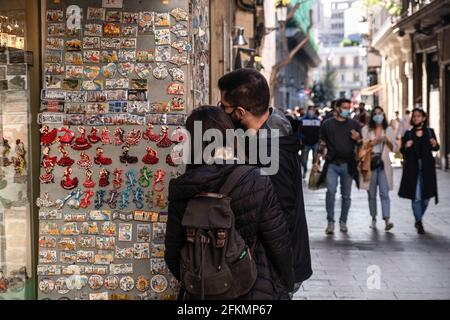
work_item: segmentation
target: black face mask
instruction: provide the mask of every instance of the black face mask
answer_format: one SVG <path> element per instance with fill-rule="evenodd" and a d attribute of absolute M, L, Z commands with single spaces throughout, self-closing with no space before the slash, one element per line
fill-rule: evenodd
<path fill-rule="evenodd" d="M 231 113 L 227 113 L 227 114 L 230 118 L 233 123 L 235 129 L 246 129 L 242 124 L 242 120 L 240 119 L 238 120 L 234 119 L 233 115 L 237 109 L 236 107 Z"/>

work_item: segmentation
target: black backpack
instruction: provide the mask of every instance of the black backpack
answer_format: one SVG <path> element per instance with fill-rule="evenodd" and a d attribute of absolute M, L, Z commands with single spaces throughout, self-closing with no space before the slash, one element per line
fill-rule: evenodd
<path fill-rule="evenodd" d="M 251 249 L 246 245 L 242 237 L 235 229 L 235 217 L 230 205 L 232 200 L 228 195 L 246 174 L 255 168 L 248 166 L 238 166 L 230 175 L 218 193 L 201 193 L 189 201 L 181 224 L 186 231 L 187 243 L 181 252 L 181 281 L 185 294 L 184 298 L 191 300 L 232 300 L 243 296 L 251 290 L 257 278 L 256 264 L 252 256 L 256 241 L 252 245 Z"/>

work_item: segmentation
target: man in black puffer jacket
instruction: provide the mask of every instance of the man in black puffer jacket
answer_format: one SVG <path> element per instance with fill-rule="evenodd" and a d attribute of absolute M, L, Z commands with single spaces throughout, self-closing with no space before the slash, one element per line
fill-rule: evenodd
<path fill-rule="evenodd" d="M 272 160 L 271 166 L 279 167 L 278 173 L 270 175 L 275 191 L 278 197 L 283 211 L 288 222 L 293 250 L 293 264 L 296 285 L 293 293 L 299 289 L 302 282 L 311 277 L 312 273 L 308 231 L 305 213 L 303 194 L 300 150 L 301 146 L 298 137 L 287 118 L 279 111 L 269 107 L 270 101 L 270 91 L 267 82 L 262 74 L 252 69 L 240 69 L 226 75 L 219 80 L 219 88 L 221 92 L 221 101 L 219 105 L 230 117 L 234 123 L 236 128 L 260 130 L 266 128 L 269 137 L 273 135 L 274 130 L 278 130 L 279 140 L 279 148 L 271 148 L 271 139 L 259 137 L 259 147 L 263 143 L 268 145 L 267 150 L 272 151 Z M 264 163 L 258 163 L 259 166 L 264 167 Z"/>
<path fill-rule="evenodd" d="M 231 207 L 235 215 L 235 228 L 250 248 L 257 239 L 254 255 L 257 267 L 257 279 L 253 288 L 243 299 L 258 300 L 272 300 L 289 299 L 288 292 L 293 289 L 294 277 L 292 266 L 292 253 L 288 227 L 269 178 L 260 174 L 260 170 L 256 168 L 242 178 L 230 195 L 232 199 Z M 189 170 L 183 176 L 171 181 L 169 191 L 169 214 L 165 242 L 166 248 L 165 259 L 169 269 L 176 278 L 180 281 L 180 253 L 186 242 L 186 235 L 181 223 L 188 201 L 196 195 L 202 192 L 218 192 L 228 177 L 236 167 L 236 165 L 202 165 Z"/>

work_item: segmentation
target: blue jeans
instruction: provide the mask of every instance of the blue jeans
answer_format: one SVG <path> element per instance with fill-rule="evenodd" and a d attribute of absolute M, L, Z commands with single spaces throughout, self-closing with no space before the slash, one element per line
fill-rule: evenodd
<path fill-rule="evenodd" d="M 335 164 L 329 164 L 326 179 L 327 190 L 326 199 L 327 221 L 333 223 L 335 222 L 334 218 L 335 214 L 335 200 L 337 189 L 338 182 L 338 178 L 340 178 L 341 193 L 342 197 L 342 202 L 340 222 L 347 223 L 348 214 L 351 206 L 351 191 L 353 179 L 349 173 L 348 163 L 344 163 L 339 165 Z"/>
<path fill-rule="evenodd" d="M 305 175 L 308 170 L 307 165 L 308 167 L 308 162 L 309 154 L 312 150 L 313 156 L 313 163 L 316 159 L 318 150 L 318 144 L 313 144 L 315 145 L 305 145 L 302 150 L 302 164 L 304 171 Z"/>
<path fill-rule="evenodd" d="M 390 217 L 390 206 L 389 187 L 386 175 L 384 169 L 377 169 L 372 172 L 370 187 L 368 192 L 369 206 L 370 213 L 373 218 L 376 218 L 377 214 L 377 190 L 379 187 L 380 193 L 381 204 L 382 210 L 382 215 L 384 220 L 388 220 Z"/>
<path fill-rule="evenodd" d="M 412 207 L 416 222 L 421 222 L 424 216 L 429 204 L 429 199 L 423 199 L 423 193 L 424 183 L 422 171 L 422 164 L 420 160 L 419 162 L 419 173 L 417 181 L 416 192 L 415 200 L 412 201 Z"/>

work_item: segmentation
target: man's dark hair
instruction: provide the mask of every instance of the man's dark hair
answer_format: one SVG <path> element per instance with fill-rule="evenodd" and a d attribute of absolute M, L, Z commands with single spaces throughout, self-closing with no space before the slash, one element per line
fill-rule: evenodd
<path fill-rule="evenodd" d="M 331 106 L 330 104 L 331 109 L 335 109 L 337 100 L 333 100 L 332 102 L 331 100 Z"/>
<path fill-rule="evenodd" d="M 219 88 L 224 94 L 225 100 L 233 106 L 240 106 L 244 108 L 254 115 L 259 117 L 268 111 L 270 102 L 270 90 L 267 82 L 264 76 L 259 72 L 253 69 L 245 68 L 228 73 L 220 79 L 218 84 Z"/>
<path fill-rule="evenodd" d="M 411 111 L 410 110 L 406 110 L 405 113 L 406 115 L 410 115 L 411 113 Z"/>
<path fill-rule="evenodd" d="M 336 107 L 340 108 L 344 103 L 348 103 L 351 104 L 351 100 L 347 99 L 340 99 L 336 101 Z"/>

